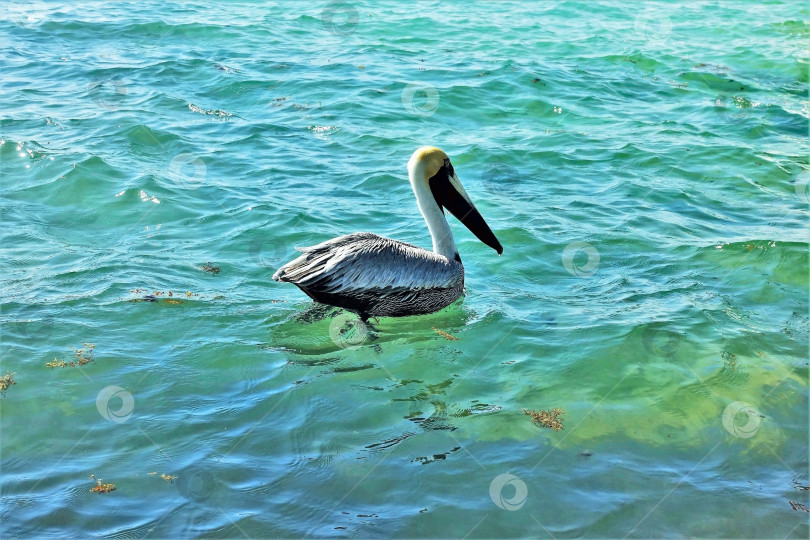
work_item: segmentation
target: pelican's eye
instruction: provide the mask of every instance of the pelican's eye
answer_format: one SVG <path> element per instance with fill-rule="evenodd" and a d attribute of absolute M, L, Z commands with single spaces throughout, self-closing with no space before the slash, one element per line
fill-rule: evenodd
<path fill-rule="evenodd" d="M 455 175 L 453 166 L 452 165 L 449 158 L 445 158 L 444 161 L 444 166 L 446 170 L 447 170 L 450 177 L 452 177 Z"/>

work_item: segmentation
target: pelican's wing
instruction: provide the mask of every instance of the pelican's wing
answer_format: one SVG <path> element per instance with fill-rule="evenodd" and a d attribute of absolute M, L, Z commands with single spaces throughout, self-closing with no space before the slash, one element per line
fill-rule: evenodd
<path fill-rule="evenodd" d="M 355 233 L 327 241 L 318 245 L 306 248 L 296 248 L 304 254 L 283 266 L 273 276 L 273 280 L 293 283 L 303 289 L 315 292 L 333 294 L 349 294 L 371 290 L 380 291 L 384 294 L 406 290 L 457 287 L 461 274 L 453 267 L 455 263 L 442 256 L 415 246 L 369 233 Z"/>

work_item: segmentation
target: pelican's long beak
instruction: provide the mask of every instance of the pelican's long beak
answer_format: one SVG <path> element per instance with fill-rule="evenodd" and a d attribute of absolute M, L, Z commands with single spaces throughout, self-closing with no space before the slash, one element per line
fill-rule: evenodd
<path fill-rule="evenodd" d="M 438 174 L 430 179 L 430 187 L 436 201 L 442 209 L 445 208 L 458 219 L 481 241 L 488 246 L 496 250 L 499 255 L 503 253 L 503 248 L 498 240 L 474 205 L 455 174 L 445 170 L 445 174 Z"/>

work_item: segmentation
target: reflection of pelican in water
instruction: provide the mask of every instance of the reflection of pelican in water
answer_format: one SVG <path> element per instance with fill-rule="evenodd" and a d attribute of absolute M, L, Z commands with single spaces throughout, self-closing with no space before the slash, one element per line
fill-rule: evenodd
<path fill-rule="evenodd" d="M 279 269 L 272 277 L 276 281 L 293 283 L 315 301 L 344 308 L 357 313 L 365 321 L 368 317 L 417 315 L 435 312 L 449 305 L 462 295 L 464 286 L 464 270 L 448 223 L 444 214 L 445 207 L 483 242 L 501 254 L 503 248 L 464 190 L 447 155 L 436 147 L 422 147 L 415 151 L 408 163 L 409 178 L 420 210 L 425 219 L 432 238 L 433 252 L 415 246 L 366 232 L 349 234 L 306 248 L 298 248 L 303 254 Z"/>

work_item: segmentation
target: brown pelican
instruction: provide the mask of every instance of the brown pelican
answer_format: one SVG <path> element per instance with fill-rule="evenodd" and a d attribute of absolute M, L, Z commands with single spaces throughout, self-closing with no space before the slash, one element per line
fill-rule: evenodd
<path fill-rule="evenodd" d="M 296 248 L 302 255 L 281 267 L 273 276 L 274 281 L 293 283 L 315 301 L 356 312 L 364 322 L 368 317 L 416 315 L 435 312 L 449 305 L 462 295 L 464 288 L 464 271 L 444 209 L 448 210 L 484 243 L 501 254 L 503 248 L 464 190 L 447 155 L 439 148 L 427 146 L 416 150 L 408 162 L 409 179 L 419 207 L 432 237 L 433 251 L 366 232 L 355 233 L 332 239 L 312 247 Z"/>

